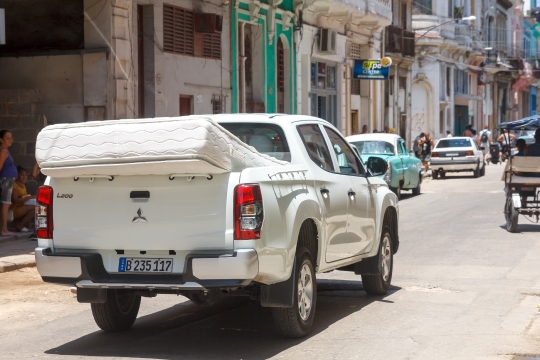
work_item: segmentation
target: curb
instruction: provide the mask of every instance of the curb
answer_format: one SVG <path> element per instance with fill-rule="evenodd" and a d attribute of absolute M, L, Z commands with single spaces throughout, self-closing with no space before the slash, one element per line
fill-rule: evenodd
<path fill-rule="evenodd" d="M 33 261 L 26 261 L 15 263 L 11 262 L 13 263 L 2 261 L 0 261 L 0 273 L 3 273 L 12 271 L 28 267 L 36 267 L 36 263 L 34 259 Z"/>
<path fill-rule="evenodd" d="M 31 237 L 31 233 L 29 232 L 27 233 L 22 233 L 15 235 L 17 236 L 12 236 L 0 237 L 0 244 L 1 244 L 18 240 L 27 239 L 28 239 Z"/>

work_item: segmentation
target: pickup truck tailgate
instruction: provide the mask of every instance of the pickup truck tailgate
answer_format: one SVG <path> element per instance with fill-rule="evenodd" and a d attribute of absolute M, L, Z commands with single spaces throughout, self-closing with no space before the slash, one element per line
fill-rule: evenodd
<path fill-rule="evenodd" d="M 171 180 L 166 176 L 117 176 L 111 181 L 105 178 L 80 178 L 77 182 L 72 178 L 50 178 L 50 185 L 54 190 L 53 210 L 54 226 L 54 247 L 66 249 L 126 250 L 224 250 L 233 249 L 233 229 L 232 210 L 234 186 L 238 183 L 238 172 L 215 175 L 210 181 L 205 176 L 196 177 L 188 181 L 186 176 L 179 176 Z"/>

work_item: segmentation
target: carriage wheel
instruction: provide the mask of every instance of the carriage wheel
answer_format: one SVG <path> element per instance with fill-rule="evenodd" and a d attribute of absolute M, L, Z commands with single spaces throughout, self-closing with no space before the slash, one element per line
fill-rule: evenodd
<path fill-rule="evenodd" d="M 506 228 L 508 232 L 510 232 L 514 233 L 517 231 L 518 223 L 518 218 L 519 214 L 517 210 L 514 208 L 512 198 L 511 196 L 508 196 L 506 202 L 505 206 Z"/>

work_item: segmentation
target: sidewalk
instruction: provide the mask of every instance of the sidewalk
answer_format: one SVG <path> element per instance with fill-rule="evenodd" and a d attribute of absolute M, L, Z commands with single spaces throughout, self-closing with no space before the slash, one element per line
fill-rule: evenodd
<path fill-rule="evenodd" d="M 11 271 L 26 267 L 34 267 L 35 263 L 34 250 L 37 246 L 37 241 L 30 240 L 30 233 L 26 233 L 18 232 L 16 237 L 11 236 L 7 237 L 0 237 L 0 273 Z"/>

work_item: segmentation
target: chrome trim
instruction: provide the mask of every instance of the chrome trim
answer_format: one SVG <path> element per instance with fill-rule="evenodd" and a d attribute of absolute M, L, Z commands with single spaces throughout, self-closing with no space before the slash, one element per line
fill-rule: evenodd
<path fill-rule="evenodd" d="M 183 284 L 142 284 L 120 283 L 95 283 L 89 280 L 83 280 L 76 283 L 76 287 L 81 288 L 93 288 L 116 289 L 152 289 L 175 290 L 206 290 L 203 286 L 194 282 L 187 282 Z"/>

